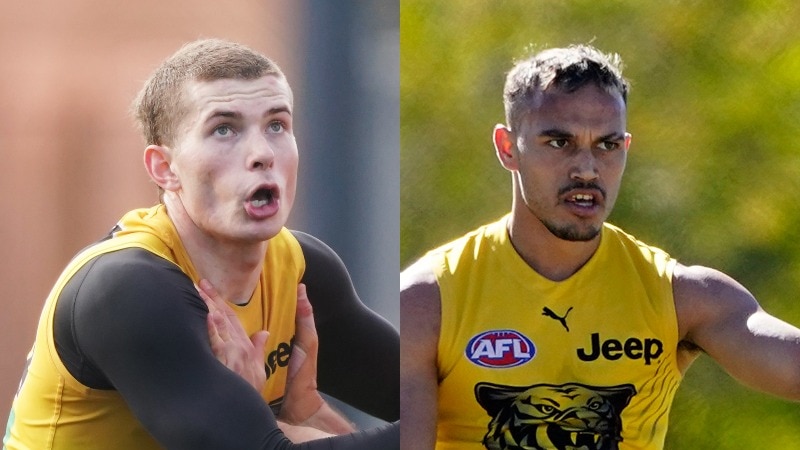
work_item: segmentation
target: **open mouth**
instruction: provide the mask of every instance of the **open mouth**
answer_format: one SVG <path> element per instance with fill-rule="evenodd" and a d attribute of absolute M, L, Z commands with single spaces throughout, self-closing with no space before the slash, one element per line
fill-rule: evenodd
<path fill-rule="evenodd" d="M 584 211 L 591 210 L 604 205 L 606 193 L 604 189 L 597 183 L 571 183 L 559 190 L 558 194 L 562 202 Z"/>
<path fill-rule="evenodd" d="M 252 193 L 245 203 L 244 208 L 247 214 L 252 218 L 258 220 L 267 219 L 277 213 L 280 208 L 280 191 L 277 186 L 271 185 L 261 185 Z"/>
<path fill-rule="evenodd" d="M 249 203 L 253 206 L 257 208 L 263 207 L 269 205 L 273 203 L 277 197 L 277 194 L 273 188 L 259 188 L 250 198 Z"/>
<path fill-rule="evenodd" d="M 597 203 L 595 195 L 591 194 L 587 194 L 575 194 L 567 197 L 566 201 L 582 207 L 592 207 Z"/>

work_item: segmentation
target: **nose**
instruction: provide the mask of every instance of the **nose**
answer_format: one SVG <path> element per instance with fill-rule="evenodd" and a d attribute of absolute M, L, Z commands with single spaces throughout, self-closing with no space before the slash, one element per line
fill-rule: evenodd
<path fill-rule="evenodd" d="M 596 157 L 591 149 L 585 148 L 579 150 L 575 155 L 572 166 L 570 170 L 570 178 L 574 180 L 585 181 L 590 181 L 595 180 L 599 177 L 597 167 L 597 162 Z"/>
<path fill-rule="evenodd" d="M 251 170 L 263 170 L 272 167 L 275 158 L 275 154 L 269 141 L 265 135 L 255 131 L 250 138 L 246 141 L 247 149 L 247 167 Z"/>
<path fill-rule="evenodd" d="M 589 181 L 596 180 L 599 176 L 597 172 L 597 158 L 592 150 L 587 148 L 583 148 L 577 151 L 573 159 L 573 164 L 570 170 L 570 179 L 582 181 Z"/>

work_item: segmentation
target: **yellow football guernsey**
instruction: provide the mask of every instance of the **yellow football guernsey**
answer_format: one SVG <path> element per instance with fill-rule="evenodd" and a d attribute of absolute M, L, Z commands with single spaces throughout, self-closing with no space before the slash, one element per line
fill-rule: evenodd
<path fill-rule="evenodd" d="M 681 377 L 676 358 L 678 332 L 671 282 L 675 261 L 662 251 L 644 244 L 610 224 L 604 225 L 598 250 L 579 272 L 559 283 L 544 278 L 529 267 L 514 250 L 507 236 L 507 217 L 471 233 L 426 255 L 437 277 L 441 295 L 441 330 L 438 351 L 439 384 L 437 446 L 439 450 L 530 448 L 535 449 L 662 449 L 670 407 Z"/>
<path fill-rule="evenodd" d="M 131 211 L 122 218 L 113 237 L 85 249 L 71 261 L 60 277 L 47 299 L 41 316 L 33 349 L 30 354 L 27 370 L 14 403 L 4 444 L 8 450 L 17 449 L 43 450 L 54 449 L 76 450 L 104 448 L 111 442 L 115 450 L 136 450 L 160 448 L 132 414 L 116 390 L 97 390 L 83 385 L 70 374 L 56 352 L 53 334 L 53 315 L 60 292 L 75 273 L 94 257 L 108 252 L 133 247 L 145 249 L 175 264 L 197 284 L 198 275 L 188 256 L 164 207 L 160 205 L 152 208 Z M 286 362 L 291 351 L 290 344 L 294 334 L 297 285 L 306 266 L 299 244 L 287 229 L 283 229 L 270 241 L 259 283 L 248 304 L 234 307 L 249 335 L 262 328 L 270 331 L 270 336 L 265 351 L 270 374 L 261 395 L 268 403 L 283 398 L 287 373 Z M 280 359 L 282 364 L 273 364 Z"/>

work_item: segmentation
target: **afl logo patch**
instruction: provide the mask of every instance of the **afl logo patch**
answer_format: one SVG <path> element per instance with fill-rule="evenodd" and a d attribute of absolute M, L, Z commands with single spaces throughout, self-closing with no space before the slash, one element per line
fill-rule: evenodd
<path fill-rule="evenodd" d="M 484 332 L 473 337 L 469 342 L 466 349 L 466 356 L 474 363 L 481 366 L 492 368 L 507 368 L 521 365 L 531 360 L 535 354 L 535 347 L 530 339 L 515 330 L 493 330 Z"/>

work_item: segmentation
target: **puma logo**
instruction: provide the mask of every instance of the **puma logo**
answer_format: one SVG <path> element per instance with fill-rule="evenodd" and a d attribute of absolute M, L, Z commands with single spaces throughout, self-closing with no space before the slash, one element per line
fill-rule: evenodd
<path fill-rule="evenodd" d="M 569 307 L 563 317 L 558 315 L 546 306 L 543 309 L 542 315 L 549 317 L 556 320 L 561 323 L 568 333 L 570 331 L 566 321 L 566 318 L 573 308 L 574 307 Z"/>

